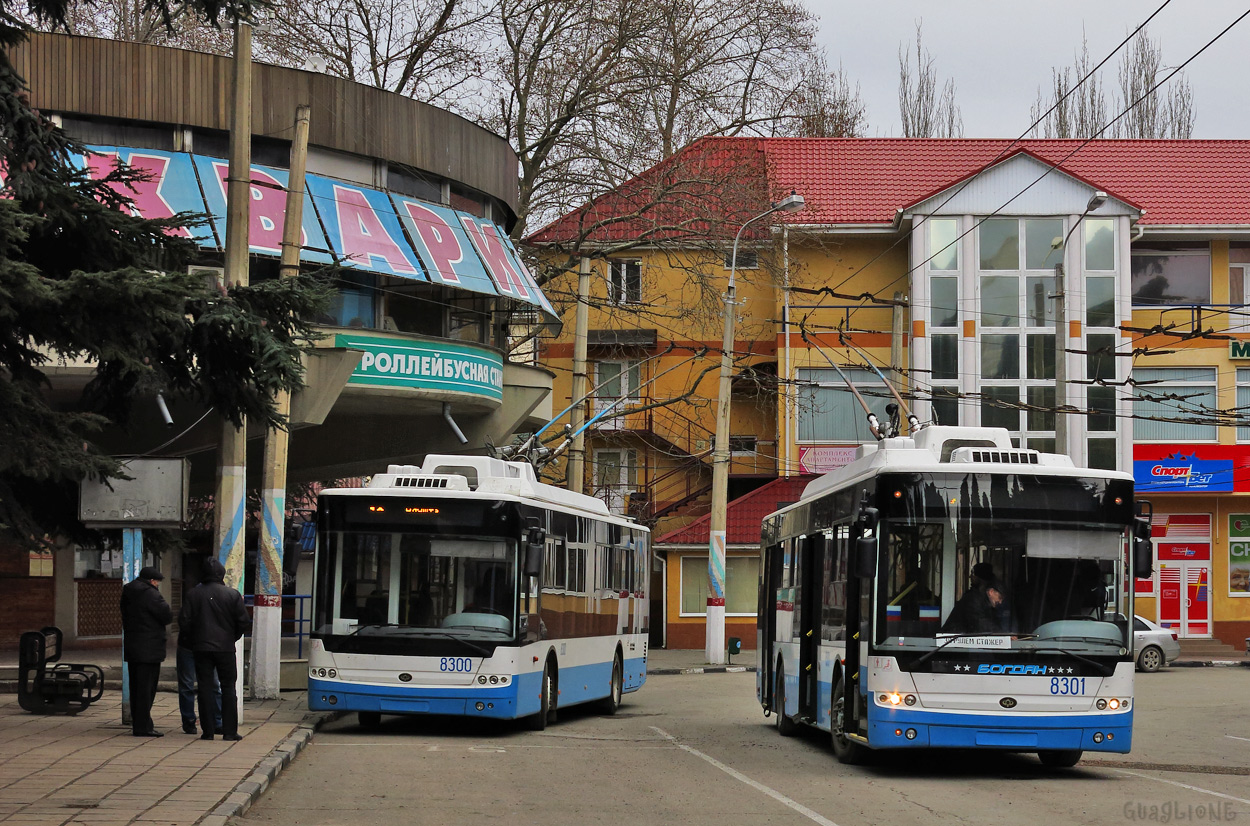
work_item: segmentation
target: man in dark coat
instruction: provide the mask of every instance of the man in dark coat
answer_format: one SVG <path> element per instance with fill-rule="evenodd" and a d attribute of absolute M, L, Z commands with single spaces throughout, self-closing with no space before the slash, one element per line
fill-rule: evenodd
<path fill-rule="evenodd" d="M 162 662 L 166 656 L 166 627 L 172 620 L 171 609 L 158 590 L 158 583 L 164 576 L 154 567 L 144 567 L 137 578 L 123 587 L 120 603 L 123 629 L 123 658 L 128 668 L 130 688 L 130 707 L 133 736 L 159 737 L 164 735 L 155 729 L 151 715 Z"/>
<path fill-rule="evenodd" d="M 997 612 L 1003 601 L 1002 590 L 989 563 L 981 562 L 973 566 L 971 585 L 960 598 L 941 630 L 945 632 L 964 633 L 996 633 L 1002 630 Z"/>
<path fill-rule="evenodd" d="M 222 733 L 225 740 L 239 740 L 238 727 L 236 643 L 251 625 L 241 593 L 224 584 L 225 568 L 216 558 L 208 558 L 200 584 L 186 593 L 179 617 L 180 636 L 185 644 L 193 650 L 198 684 L 199 716 L 202 729 L 201 740 L 214 739 L 216 702 L 214 683 L 220 684 Z"/>

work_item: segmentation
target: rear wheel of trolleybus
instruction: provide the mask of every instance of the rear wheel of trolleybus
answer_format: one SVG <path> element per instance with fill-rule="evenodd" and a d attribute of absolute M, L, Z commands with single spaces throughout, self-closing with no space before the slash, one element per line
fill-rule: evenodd
<path fill-rule="evenodd" d="M 831 732 L 831 744 L 834 754 L 841 763 L 852 765 L 862 763 L 866 755 L 866 749 L 860 744 L 852 741 L 845 736 L 844 729 L 844 718 L 845 688 L 843 678 L 840 673 L 835 681 L 832 693 L 830 726 Z"/>
<path fill-rule="evenodd" d="M 619 651 L 614 658 L 609 695 L 600 702 L 600 711 L 606 715 L 615 715 L 620 706 L 623 692 L 623 664 Z"/>
<path fill-rule="evenodd" d="M 776 671 L 776 686 L 774 691 L 773 710 L 776 716 L 776 728 L 778 733 L 783 736 L 793 736 L 797 729 L 797 724 L 785 714 L 786 701 L 785 696 L 785 679 L 783 667 L 779 659 Z"/>
<path fill-rule="evenodd" d="M 549 723 L 555 722 L 556 711 L 555 692 L 555 679 L 552 666 L 549 661 L 544 666 L 541 678 L 540 689 L 540 710 L 526 719 L 527 728 L 534 731 L 543 731 Z"/>
<path fill-rule="evenodd" d="M 1044 765 L 1051 768 L 1066 768 L 1074 766 L 1081 759 L 1083 752 L 1077 748 L 1070 750 L 1044 750 L 1038 752 L 1039 758 Z"/>

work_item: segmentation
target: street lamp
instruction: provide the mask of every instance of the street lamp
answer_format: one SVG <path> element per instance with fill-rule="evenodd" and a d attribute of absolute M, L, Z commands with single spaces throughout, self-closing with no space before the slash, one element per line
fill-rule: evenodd
<path fill-rule="evenodd" d="M 1072 233 L 1090 212 L 1102 206 L 1109 199 L 1105 191 L 1095 191 L 1090 198 L 1084 211 L 1062 239 L 1056 238 L 1051 246 L 1052 250 L 1061 250 L 1060 260 L 1055 266 L 1055 292 L 1053 296 L 1056 300 L 1055 329 L 1056 362 L 1055 431 L 1056 453 L 1068 454 L 1068 425 L 1064 409 L 1067 404 L 1067 341 L 1068 335 L 1066 315 L 1064 258 L 1066 254 L 1066 244 Z"/>
<path fill-rule="evenodd" d="M 792 191 L 790 195 L 743 223 L 735 236 L 731 257 L 730 275 L 724 299 L 724 325 L 714 448 L 712 456 L 713 480 L 709 536 L 708 588 L 705 655 L 709 664 L 725 663 L 725 549 L 729 462 L 729 425 L 735 312 L 735 281 L 738 245 L 742 234 L 750 224 L 778 212 L 794 213 L 804 208 L 804 197 Z"/>

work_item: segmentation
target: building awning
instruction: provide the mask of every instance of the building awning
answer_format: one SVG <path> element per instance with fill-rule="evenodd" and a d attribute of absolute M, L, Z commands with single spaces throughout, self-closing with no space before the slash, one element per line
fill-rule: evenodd
<path fill-rule="evenodd" d="M 592 348 L 618 347 L 646 349 L 651 349 L 657 347 L 658 333 L 657 329 L 622 329 L 618 330 L 600 329 L 590 329 L 587 338 L 588 346 Z"/>
<path fill-rule="evenodd" d="M 301 260 L 318 263 L 335 261 L 357 269 L 517 300 L 537 307 L 552 321 L 558 317 L 501 225 L 466 212 L 345 181 L 307 174 L 302 222 Z M 112 146 L 88 146 L 93 154 L 78 159 L 97 178 L 109 173 L 118 160 L 150 176 L 150 180 L 134 182 L 137 191 L 121 190 L 133 200 L 133 211 L 145 218 L 168 218 L 182 211 L 210 215 L 209 223 L 180 232 L 205 249 L 224 250 L 228 161 L 185 153 Z M 280 256 L 288 170 L 252 165 L 249 250 L 258 255 Z"/>

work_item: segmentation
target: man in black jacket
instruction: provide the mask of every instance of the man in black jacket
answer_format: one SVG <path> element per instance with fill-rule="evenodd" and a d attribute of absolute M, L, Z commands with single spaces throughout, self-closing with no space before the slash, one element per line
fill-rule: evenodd
<path fill-rule="evenodd" d="M 225 568 L 216 558 L 208 558 L 200 584 L 186 593 L 179 617 L 180 636 L 194 653 L 198 690 L 199 712 L 203 740 L 214 740 L 216 701 L 214 683 L 220 684 L 222 733 L 224 740 L 239 740 L 236 685 L 237 673 L 235 645 L 251 625 L 241 593 L 224 584 Z"/>
<path fill-rule="evenodd" d="M 130 708 L 133 736 L 159 737 L 164 735 L 155 729 L 151 715 L 162 662 L 166 656 L 166 627 L 172 619 L 171 609 L 158 590 L 158 583 L 164 576 L 154 567 L 144 567 L 137 578 L 123 587 L 120 602 L 123 630 L 123 658 L 128 668 L 130 687 Z"/>

